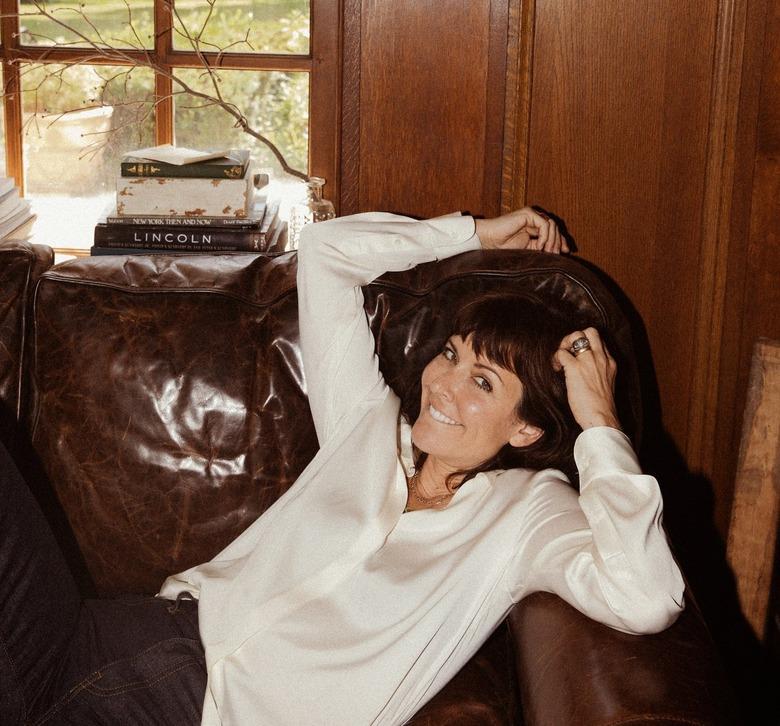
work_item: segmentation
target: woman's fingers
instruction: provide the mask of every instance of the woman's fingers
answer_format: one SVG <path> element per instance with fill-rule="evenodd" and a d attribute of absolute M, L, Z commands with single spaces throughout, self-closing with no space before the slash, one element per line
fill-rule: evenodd
<path fill-rule="evenodd" d="M 544 251 L 549 253 L 560 254 L 561 248 L 561 235 L 554 221 L 548 218 L 548 223 L 550 226 L 550 231 L 547 242 L 543 248 Z"/>
<path fill-rule="evenodd" d="M 526 213 L 529 221 L 529 225 L 533 226 L 537 236 L 533 249 L 544 251 L 549 251 L 548 246 L 553 242 L 554 234 L 557 228 L 547 215 L 532 208 L 523 208 Z"/>
<path fill-rule="evenodd" d="M 534 214 L 534 221 L 538 230 L 538 244 L 533 248 L 543 251 L 555 254 L 559 254 L 563 252 L 569 252 L 569 246 L 554 220 L 549 217 L 545 212 L 530 208 L 530 212 Z"/>
<path fill-rule="evenodd" d="M 582 330 L 577 330 L 564 337 L 561 343 L 560 348 L 567 350 L 571 350 L 575 341 L 583 338 L 587 341 L 587 345 L 582 350 L 583 354 L 587 350 L 595 350 L 603 352 L 605 350 L 600 336 L 597 330 L 591 326 Z"/>
<path fill-rule="evenodd" d="M 616 365 L 603 343 L 597 329 L 589 327 L 583 330 L 574 331 L 562 339 L 560 346 L 554 357 L 553 364 L 557 371 L 563 369 L 566 379 L 567 393 L 570 407 L 575 418 L 582 428 L 602 425 L 619 427 L 614 399 L 614 384 L 616 372 Z"/>
<path fill-rule="evenodd" d="M 492 219 L 476 219 L 476 233 L 485 249 L 528 249 L 558 254 L 569 249 L 555 222 L 544 213 L 529 207 L 526 207 Z"/>
<path fill-rule="evenodd" d="M 554 220 L 545 215 L 549 228 L 549 233 L 545 244 L 538 249 L 555 254 L 567 253 L 571 251 L 565 237 Z"/>
<path fill-rule="evenodd" d="M 546 218 L 542 218 L 539 227 L 538 249 L 545 250 L 551 238 L 551 226 L 553 226 L 550 220 Z"/>
<path fill-rule="evenodd" d="M 551 253 L 555 253 L 559 251 L 559 243 L 556 242 L 558 238 L 556 225 L 552 221 L 548 221 L 548 226 L 549 228 L 546 242 L 539 248 L 543 251 Z M 556 243 L 558 248 L 556 250 Z"/>
<path fill-rule="evenodd" d="M 569 245 L 565 235 L 558 229 L 558 233 L 561 243 L 560 252 L 565 254 L 571 252 L 571 249 Z"/>

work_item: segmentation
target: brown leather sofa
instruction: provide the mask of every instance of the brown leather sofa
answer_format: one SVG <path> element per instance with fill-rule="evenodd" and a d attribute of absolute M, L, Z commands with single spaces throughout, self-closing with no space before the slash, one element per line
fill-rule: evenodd
<path fill-rule="evenodd" d="M 48 486 L 55 492 L 97 593 L 103 597 L 126 592 L 154 593 L 166 575 L 212 557 L 267 508 L 294 481 L 317 447 L 296 338 L 295 253 L 273 256 L 238 255 L 105 257 L 75 260 L 51 268 L 51 251 L 21 243 L 2 243 L 0 251 L 0 437 L 14 440 L 17 456 L 39 494 Z M 624 635 L 592 622 L 552 595 L 539 593 L 524 600 L 460 674 L 415 717 L 413 724 L 538 724 L 548 726 L 604 724 L 735 724 L 729 695 L 708 633 L 692 600 L 679 621 L 662 634 L 640 637 Z M 453 308 L 476 290 L 528 286 L 568 309 L 577 326 L 593 322 L 604 328 L 621 367 L 621 415 L 630 433 L 640 436 L 641 408 L 628 325 L 598 279 L 576 260 L 535 253 L 474 253 L 406 272 L 385 275 L 366 289 L 366 303 L 384 373 L 391 384 L 402 366 L 418 365 L 432 355 Z"/>

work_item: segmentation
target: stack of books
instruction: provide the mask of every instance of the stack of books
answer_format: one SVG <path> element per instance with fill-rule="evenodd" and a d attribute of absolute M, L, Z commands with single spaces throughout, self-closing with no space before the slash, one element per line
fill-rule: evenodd
<path fill-rule="evenodd" d="M 279 204 L 256 192 L 255 179 L 250 167 L 248 150 L 227 150 L 204 152 L 165 145 L 131 152 L 123 157 L 117 182 L 116 203 L 95 226 L 91 255 L 140 254 L 180 252 L 258 252 L 283 251 L 286 243 L 286 224 L 278 217 Z"/>
<path fill-rule="evenodd" d="M 0 241 L 7 238 L 24 239 L 29 236 L 32 224 L 35 218 L 29 201 L 20 197 L 19 192 L 13 179 L 5 177 L 0 177 Z"/>

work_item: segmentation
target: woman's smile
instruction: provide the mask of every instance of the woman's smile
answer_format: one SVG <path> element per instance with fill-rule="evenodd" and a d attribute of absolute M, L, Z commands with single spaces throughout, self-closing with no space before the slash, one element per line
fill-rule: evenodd
<path fill-rule="evenodd" d="M 494 456 L 502 446 L 514 439 L 518 431 L 524 428 L 524 424 L 517 419 L 516 408 L 522 394 L 522 384 L 514 373 L 474 353 L 469 341 L 455 334 L 446 343 L 440 353 L 429 362 L 422 374 L 421 383 L 421 414 L 413 425 L 412 436 L 415 445 L 435 460 L 454 470 L 468 469 Z"/>
<path fill-rule="evenodd" d="M 460 425 L 458 422 L 445 415 L 445 414 L 437 409 L 431 404 L 428 408 L 429 413 L 434 420 L 443 424 L 454 426 Z"/>

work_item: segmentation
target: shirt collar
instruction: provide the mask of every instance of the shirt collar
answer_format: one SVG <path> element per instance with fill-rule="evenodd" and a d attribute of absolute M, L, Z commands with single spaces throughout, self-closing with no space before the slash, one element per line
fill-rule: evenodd
<path fill-rule="evenodd" d="M 412 441 L 411 426 L 403 417 L 399 417 L 398 432 L 398 444 L 399 458 L 407 477 L 411 477 L 415 471 Z"/>

